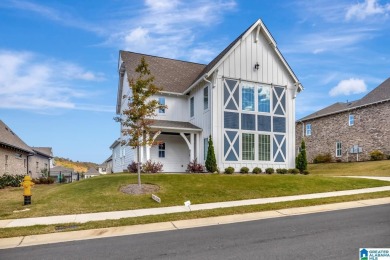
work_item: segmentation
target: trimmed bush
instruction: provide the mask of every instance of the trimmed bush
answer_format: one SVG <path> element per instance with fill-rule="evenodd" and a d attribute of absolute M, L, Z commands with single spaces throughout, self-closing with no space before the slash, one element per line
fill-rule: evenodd
<path fill-rule="evenodd" d="M 206 172 L 206 171 L 205 167 L 201 164 L 197 163 L 197 159 L 195 159 L 187 165 L 187 169 L 186 172 L 193 173 L 202 173 Z"/>
<path fill-rule="evenodd" d="M 332 155 L 329 153 L 325 153 L 327 154 L 320 154 L 316 156 L 313 160 L 313 163 L 317 164 L 318 163 L 328 163 L 332 162 Z"/>
<path fill-rule="evenodd" d="M 304 170 L 302 173 L 302 174 L 307 175 L 310 173 L 308 170 Z"/>
<path fill-rule="evenodd" d="M 2 176 L 0 176 L 0 189 L 4 188 L 8 186 L 15 187 L 20 187 L 21 183 L 22 182 L 25 175 L 15 175 L 5 174 Z"/>
<path fill-rule="evenodd" d="M 162 172 L 163 168 L 163 164 L 159 162 L 152 162 L 151 160 L 147 160 L 142 166 L 142 172 L 147 173 L 155 173 Z M 137 168 L 136 171 L 137 173 Z M 135 165 L 137 165 L 136 163 Z"/>
<path fill-rule="evenodd" d="M 134 161 L 133 161 L 128 165 L 127 170 L 128 168 L 128 172 L 133 173 L 137 173 L 138 171 L 138 163 Z M 140 162 L 141 173 L 142 171 L 142 166 Z"/>
<path fill-rule="evenodd" d="M 379 150 L 375 150 L 371 152 L 370 153 L 370 159 L 374 161 L 380 160 L 384 159 L 384 153 Z"/>
<path fill-rule="evenodd" d="M 281 168 L 280 169 L 276 169 L 276 173 L 281 174 L 287 174 L 288 170 L 287 172 L 287 169 Z"/>
<path fill-rule="evenodd" d="M 233 167 L 229 167 L 225 168 L 225 169 L 224 173 L 227 174 L 233 174 L 235 170 Z"/>
<path fill-rule="evenodd" d="M 304 140 L 302 140 L 300 148 L 300 152 L 296 158 L 295 163 L 296 163 L 296 167 L 301 173 L 305 170 L 307 170 L 307 161 L 306 150 L 306 146 Z"/>
<path fill-rule="evenodd" d="M 273 168 L 266 168 L 265 171 L 267 174 L 271 174 L 275 172 Z"/>
<path fill-rule="evenodd" d="M 240 173 L 245 174 L 249 173 L 249 168 L 247 167 L 243 167 L 240 169 Z"/>
<path fill-rule="evenodd" d="M 257 174 L 261 173 L 262 172 L 261 168 L 257 167 L 255 167 L 252 172 L 252 173 Z"/>
<path fill-rule="evenodd" d="M 215 172 L 219 172 L 217 165 L 214 149 L 213 143 L 211 135 L 210 134 L 208 141 L 208 147 L 207 156 L 205 164 L 207 171 L 213 173 Z"/>
<path fill-rule="evenodd" d="M 288 173 L 291 174 L 298 174 L 299 172 L 299 170 L 295 168 L 291 168 L 293 169 L 288 169 Z"/>

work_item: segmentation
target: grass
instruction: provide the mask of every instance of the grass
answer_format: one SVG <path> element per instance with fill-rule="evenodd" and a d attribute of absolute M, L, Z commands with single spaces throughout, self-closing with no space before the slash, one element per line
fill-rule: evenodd
<path fill-rule="evenodd" d="M 127 218 L 116 220 L 110 220 L 90 222 L 81 224 L 76 224 L 72 223 L 59 225 L 63 228 L 69 227 L 71 229 L 62 229 L 66 231 L 85 230 L 92 229 L 134 225 L 172 221 L 219 216 L 225 215 L 240 214 L 289 208 L 327 204 L 351 201 L 386 197 L 390 197 L 390 191 L 383 192 L 380 192 L 364 194 L 318 199 L 302 200 L 297 201 L 273 203 L 267 204 L 246 206 L 218 209 L 169 214 L 150 216 L 131 218 Z M 57 230 L 58 225 L 48 225 L 46 226 L 38 225 L 29 227 L 7 228 L 1 229 L 0 238 L 34 235 L 61 232 Z"/>
<path fill-rule="evenodd" d="M 95 212 L 125 210 L 156 207 L 163 207 L 177 205 L 183 205 L 184 201 L 191 200 L 192 204 L 271 197 L 305 194 L 375 187 L 388 185 L 389 183 L 375 180 L 338 178 L 320 176 L 288 175 L 227 175 L 205 174 L 186 174 L 176 175 L 166 174 L 142 175 L 142 182 L 158 185 L 161 189 L 156 193 L 161 199 L 163 203 L 159 204 L 152 200 L 150 194 L 137 196 L 125 194 L 119 191 L 120 186 L 137 182 L 137 176 L 132 174 L 114 174 L 109 175 L 96 177 L 69 184 L 37 185 L 33 188 L 32 205 L 28 206 L 29 211 L 14 213 L 13 211 L 23 209 L 22 188 L 7 188 L 0 191 L 0 200 L 2 205 L 0 209 L 0 219 L 6 219 L 71 214 L 75 214 Z"/>
<path fill-rule="evenodd" d="M 390 160 L 383 160 L 381 161 L 372 161 L 360 162 L 338 163 L 314 164 L 309 164 L 308 167 L 309 173 L 314 175 L 329 176 L 385 176 L 390 177 Z"/>

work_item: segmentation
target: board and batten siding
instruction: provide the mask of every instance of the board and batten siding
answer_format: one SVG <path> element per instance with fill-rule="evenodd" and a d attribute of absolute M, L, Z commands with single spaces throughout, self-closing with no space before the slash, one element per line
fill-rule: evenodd
<path fill-rule="evenodd" d="M 215 149 L 217 159 L 221 170 L 231 165 L 237 172 L 241 167 L 246 166 L 251 170 L 255 167 L 261 167 L 263 170 L 268 167 L 277 168 L 295 168 L 295 153 L 294 149 L 295 145 L 295 100 L 293 97 L 295 87 L 293 80 L 284 65 L 280 60 L 275 51 L 261 32 L 256 43 L 256 30 L 255 30 L 242 39 L 237 46 L 228 52 L 227 56 L 217 69 L 216 74 L 215 88 L 213 88 L 213 120 L 212 125 L 213 135 L 216 140 L 215 145 L 217 146 Z M 224 161 L 224 79 L 227 78 L 259 84 L 265 84 L 275 86 L 279 86 L 285 88 L 286 106 L 286 112 L 285 116 L 286 120 L 286 159 L 284 163 L 268 162 L 255 160 L 250 162 L 246 161 L 242 162 L 240 159 L 236 162 L 228 161 Z M 259 65 L 259 69 L 255 71 L 254 67 L 257 62 Z M 241 99 L 241 90 L 240 92 L 240 101 Z M 242 145 L 240 141 L 240 150 Z M 256 92 L 254 97 L 257 98 Z"/>

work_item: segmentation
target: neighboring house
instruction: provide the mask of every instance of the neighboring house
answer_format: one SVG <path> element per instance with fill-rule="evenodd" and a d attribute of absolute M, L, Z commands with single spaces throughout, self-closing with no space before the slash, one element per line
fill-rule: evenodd
<path fill-rule="evenodd" d="M 113 173 L 112 172 L 112 156 L 108 156 L 110 157 L 108 158 L 100 165 L 99 166 L 98 172 L 101 174 Z"/>
<path fill-rule="evenodd" d="M 48 168 L 52 154 L 50 147 L 30 147 L 9 128 L 4 122 L 0 120 L 0 175 L 6 174 L 29 174 L 33 178 L 41 177 L 41 171 Z"/>
<path fill-rule="evenodd" d="M 163 89 L 159 95 L 155 97 L 161 104 L 165 104 L 169 108 L 157 111 L 153 127 L 157 132 L 154 138 L 161 144 L 150 147 L 141 147 L 140 156 L 142 161 L 150 160 L 162 162 L 165 172 L 184 172 L 189 162 L 195 159 L 200 163 L 205 164 L 209 136 L 212 135 L 218 167 L 222 170 L 230 165 L 237 170 L 246 165 L 251 171 L 254 167 L 295 168 L 295 96 L 303 88 L 278 49 L 275 41 L 262 21 L 258 20 L 254 23 L 207 65 L 124 51 L 119 53 L 119 78 L 116 113 L 120 116 L 127 107 L 128 98 L 123 98 L 124 95 L 132 96 L 128 83 L 128 78 L 137 78 L 135 68 L 140 62 L 141 57 L 144 57 L 155 80 L 155 84 Z M 137 157 L 136 150 L 120 144 L 127 138 L 121 134 L 120 138 L 111 145 L 113 153 L 113 172 L 121 172 Z"/>
<path fill-rule="evenodd" d="M 312 162 L 316 155 L 330 153 L 335 161 L 347 161 L 368 160 L 370 151 L 379 150 L 389 155 L 390 152 L 390 78 L 389 78 L 361 99 L 356 101 L 343 103 L 336 103 L 303 118 L 297 121 L 296 126 L 296 145 L 299 146 L 303 137 L 305 141 L 308 161 Z"/>
<path fill-rule="evenodd" d="M 50 177 L 55 178 L 56 180 L 56 182 L 63 182 L 64 178 L 66 181 L 66 182 L 70 182 L 74 181 L 79 180 L 80 177 L 78 173 L 74 173 L 74 171 L 72 168 L 68 168 L 61 166 L 56 166 L 51 169 L 50 170 Z"/>
<path fill-rule="evenodd" d="M 100 174 L 95 168 L 91 167 L 91 169 L 90 167 L 86 173 L 84 173 L 84 178 L 87 178 L 85 179 L 97 176 L 101 175 Z"/>

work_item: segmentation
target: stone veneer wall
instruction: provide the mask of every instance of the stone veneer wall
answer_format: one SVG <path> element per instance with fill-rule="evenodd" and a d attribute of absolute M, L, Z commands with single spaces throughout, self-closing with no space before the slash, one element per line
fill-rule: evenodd
<path fill-rule="evenodd" d="M 362 152 L 359 156 L 359 161 L 370 159 L 369 153 L 374 150 L 380 150 L 388 154 L 390 153 L 390 101 L 381 103 L 359 108 L 344 112 L 327 116 L 304 121 L 304 125 L 311 124 L 312 133 L 311 136 L 304 136 L 307 152 L 308 162 L 312 162 L 315 156 L 321 154 L 330 153 L 334 160 L 339 159 L 342 161 L 357 161 L 357 155 L 347 153 L 353 145 L 358 145 L 362 148 Z M 299 147 L 302 139 L 302 122 L 296 122 L 296 150 Z M 336 157 L 336 142 L 342 142 L 342 157 Z M 355 124 L 351 127 L 348 123 L 350 113 L 355 116 Z"/>
<path fill-rule="evenodd" d="M 5 173 L 13 175 L 17 174 L 21 175 L 22 173 L 23 175 L 27 174 L 27 153 L 24 153 L 10 149 L 4 148 L 0 148 L 0 176 L 1 176 Z M 7 166 L 5 158 L 7 154 L 8 156 Z M 21 154 L 21 157 L 17 157 L 16 154 Z"/>

